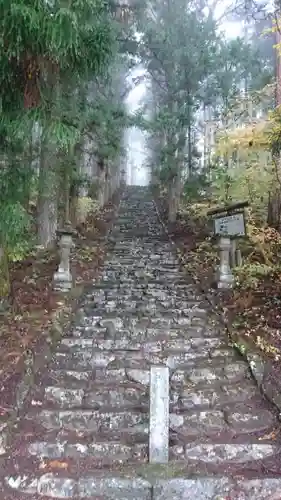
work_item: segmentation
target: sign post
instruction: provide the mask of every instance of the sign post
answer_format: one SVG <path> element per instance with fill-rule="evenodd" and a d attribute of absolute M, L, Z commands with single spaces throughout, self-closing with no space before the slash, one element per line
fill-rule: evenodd
<path fill-rule="evenodd" d="M 246 236 L 246 229 L 244 208 L 248 206 L 248 202 L 242 202 L 210 210 L 207 214 L 212 216 L 214 221 L 214 235 L 218 237 L 219 241 L 220 255 L 220 263 L 218 273 L 218 288 L 223 289 L 228 289 L 233 287 L 234 279 L 231 268 L 241 264 L 241 254 L 240 250 L 237 250 L 237 239 Z"/>
<path fill-rule="evenodd" d="M 220 254 L 219 276 L 218 281 L 218 288 L 223 288 L 225 289 L 233 287 L 234 277 L 231 270 L 230 263 L 231 239 L 227 237 L 220 236 L 219 242 Z"/>
<path fill-rule="evenodd" d="M 73 280 L 72 275 L 70 271 L 70 256 L 71 250 L 74 246 L 73 238 L 74 232 L 72 229 L 67 227 L 67 228 L 57 231 L 57 235 L 58 235 L 60 239 L 59 243 L 60 251 L 60 263 L 57 272 L 56 271 L 53 278 L 54 286 L 54 290 L 57 291 L 67 292 L 71 290 L 73 284 Z"/>

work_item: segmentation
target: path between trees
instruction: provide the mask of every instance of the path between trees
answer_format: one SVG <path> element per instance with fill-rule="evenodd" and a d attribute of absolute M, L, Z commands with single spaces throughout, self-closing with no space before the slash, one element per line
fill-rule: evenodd
<path fill-rule="evenodd" d="M 56 498 L 121 500 L 168 500 L 181 499 L 212 500 L 281 499 L 280 455 L 279 422 L 275 409 L 263 399 L 250 375 L 248 366 L 227 343 L 227 338 L 205 300 L 181 268 L 158 218 L 149 190 L 145 188 L 127 188 L 121 203 L 118 217 L 110 238 L 111 249 L 105 261 L 101 276 L 87 293 L 70 331 L 66 332 L 48 367 L 36 375 L 35 386 L 26 403 L 22 416 L 13 431 L 10 448 L 1 458 L 1 500 Z M 164 364 L 170 368 L 170 406 L 169 465 L 153 465 L 148 462 L 149 401 L 149 369 L 154 364 Z"/>

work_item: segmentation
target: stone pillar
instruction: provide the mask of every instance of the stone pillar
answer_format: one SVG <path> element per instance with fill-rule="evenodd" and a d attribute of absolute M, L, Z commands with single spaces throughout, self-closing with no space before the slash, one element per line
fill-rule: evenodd
<path fill-rule="evenodd" d="M 230 264 L 232 268 L 236 267 L 236 258 L 237 246 L 236 241 L 234 238 L 231 242 L 230 257 Z"/>
<path fill-rule="evenodd" d="M 237 242 L 234 238 L 231 242 L 231 248 L 230 255 L 231 267 L 238 267 L 242 266 L 242 259 L 241 250 L 237 248 Z"/>
<path fill-rule="evenodd" d="M 169 368 L 165 366 L 151 366 L 150 375 L 150 420 L 149 443 L 149 459 L 150 463 L 158 463 L 163 464 L 168 463 L 169 455 Z"/>
<path fill-rule="evenodd" d="M 120 173 L 121 173 L 120 181 L 120 185 L 121 187 L 125 187 L 126 185 L 126 170 L 124 169 L 122 169 Z"/>
<path fill-rule="evenodd" d="M 234 277 L 231 270 L 230 263 L 230 254 L 232 245 L 230 238 L 225 236 L 221 236 L 219 241 L 220 255 L 220 263 L 218 273 L 219 273 L 218 280 L 218 288 L 223 289 L 228 289 L 233 287 L 234 281 Z"/>
<path fill-rule="evenodd" d="M 73 231 L 69 228 L 68 228 L 57 231 L 57 234 L 60 239 L 59 243 L 60 251 L 60 263 L 57 271 L 54 275 L 53 279 L 54 283 L 54 290 L 59 291 L 65 292 L 69 291 L 72 287 L 73 281 L 72 276 L 70 270 L 70 254 L 71 250 L 74 246 L 73 239 Z"/>

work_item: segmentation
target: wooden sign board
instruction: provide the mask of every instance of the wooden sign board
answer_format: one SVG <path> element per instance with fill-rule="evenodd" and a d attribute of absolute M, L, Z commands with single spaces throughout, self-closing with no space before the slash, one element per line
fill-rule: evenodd
<path fill-rule="evenodd" d="M 243 201 L 245 202 L 240 202 L 210 209 L 207 213 L 207 215 L 213 216 L 226 215 L 224 216 L 230 215 L 234 213 L 241 212 L 241 210 L 249 206 L 249 202 L 247 201 Z"/>
<path fill-rule="evenodd" d="M 244 212 L 241 211 L 234 214 L 230 214 L 225 216 L 219 217 L 214 219 L 214 231 L 215 235 L 223 236 L 236 237 L 242 237 L 246 235 L 246 230 L 245 223 Z"/>

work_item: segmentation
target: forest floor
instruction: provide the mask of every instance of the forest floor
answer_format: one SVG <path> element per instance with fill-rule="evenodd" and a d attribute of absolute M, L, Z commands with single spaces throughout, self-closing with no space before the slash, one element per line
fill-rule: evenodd
<path fill-rule="evenodd" d="M 281 373 L 281 269 L 277 264 L 274 270 L 269 272 L 265 261 L 266 257 L 263 252 L 253 247 L 253 242 L 248 240 L 240 243 L 242 250 L 242 255 L 246 256 L 242 268 L 234 272 L 236 280 L 234 291 L 220 292 L 215 285 L 215 269 L 218 262 L 218 249 L 210 236 L 210 227 L 205 217 L 198 215 L 198 207 L 190 205 L 182 208 L 176 224 L 168 226 L 170 235 L 179 249 L 188 271 L 195 277 L 200 277 L 200 283 L 203 289 L 211 291 L 212 301 L 218 306 L 231 329 L 242 340 L 245 347 L 262 354 L 265 360 L 270 362 L 274 374 L 279 377 Z M 266 242 L 268 248 L 275 248 L 277 260 L 278 262 L 278 251 L 281 252 L 280 240 L 276 241 L 276 232 L 269 230 L 265 230 L 266 235 L 261 235 L 261 240 Z M 165 212 L 162 204 L 162 212 Z"/>
<path fill-rule="evenodd" d="M 41 351 L 49 336 L 56 315 L 61 312 L 66 323 L 71 315 L 71 311 L 82 291 L 96 276 L 105 253 L 104 243 L 102 238 L 107 232 L 114 218 L 118 204 L 117 196 L 98 213 L 90 215 L 75 239 L 75 246 L 71 258 L 71 268 L 76 285 L 69 297 L 53 291 L 53 276 L 59 264 L 58 250 L 33 252 L 23 261 L 13 264 L 11 271 L 12 295 L 12 308 L 0 315 L 0 414 L 4 415 L 13 406 L 14 390 L 22 376 L 25 364 L 27 353 Z"/>

